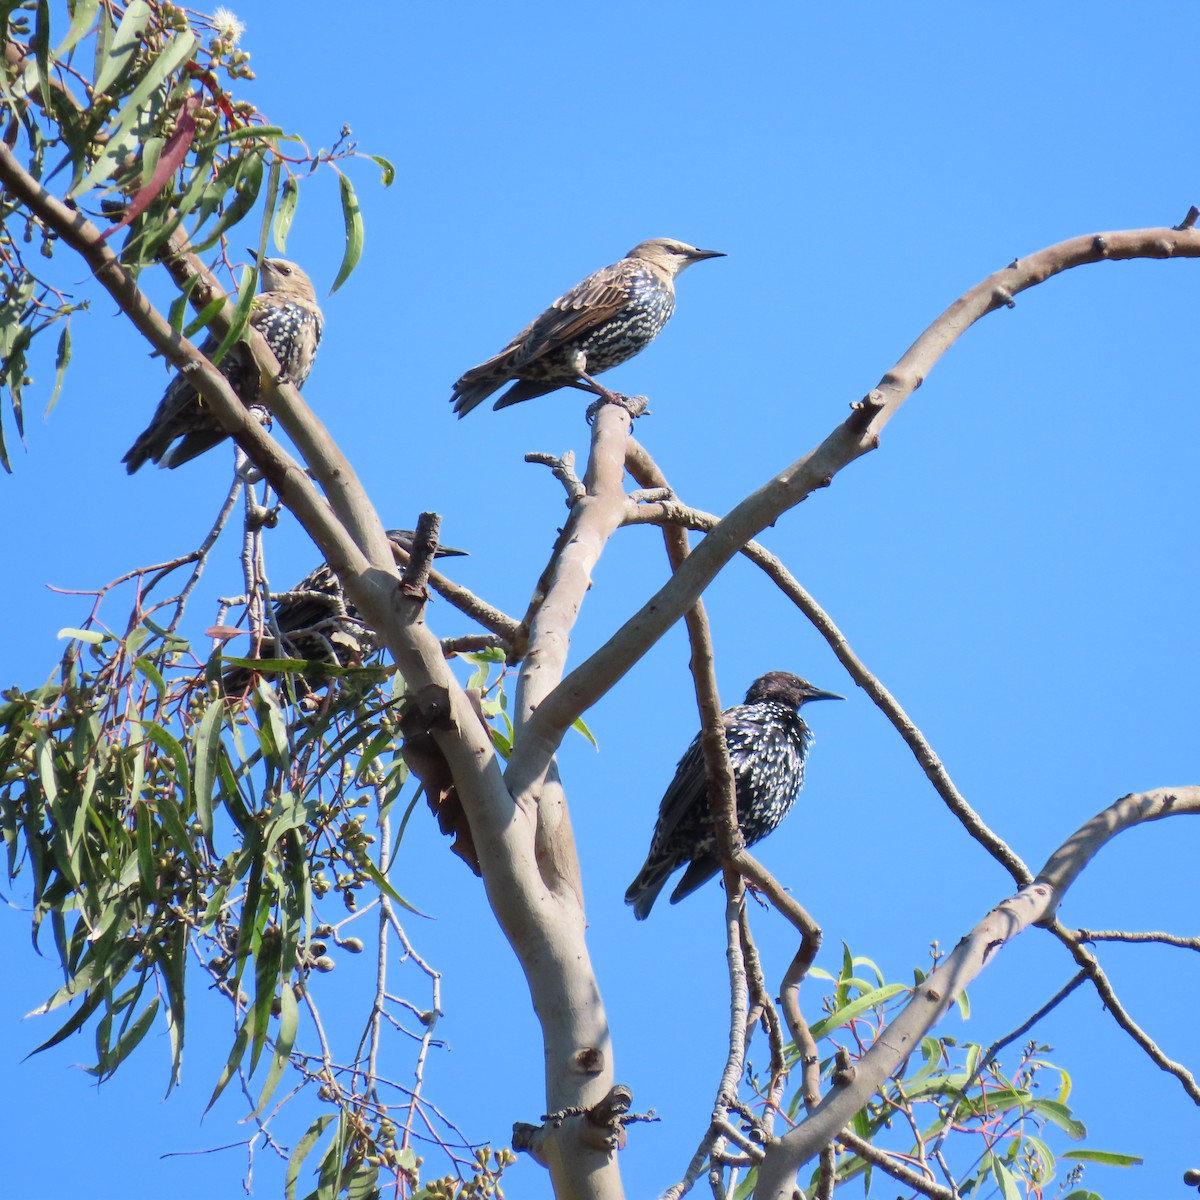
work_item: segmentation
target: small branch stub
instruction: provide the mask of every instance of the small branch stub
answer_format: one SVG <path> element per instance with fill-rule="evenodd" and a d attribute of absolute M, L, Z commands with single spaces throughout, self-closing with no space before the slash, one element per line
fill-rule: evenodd
<path fill-rule="evenodd" d="M 402 593 L 410 598 L 422 601 L 428 599 L 428 584 L 430 572 L 439 545 L 440 517 L 437 513 L 423 512 L 418 519 L 408 562 L 403 573 L 400 586 Z"/>

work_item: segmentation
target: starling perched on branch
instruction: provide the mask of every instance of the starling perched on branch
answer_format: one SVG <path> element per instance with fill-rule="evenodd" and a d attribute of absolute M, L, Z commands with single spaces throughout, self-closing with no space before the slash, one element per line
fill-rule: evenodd
<path fill-rule="evenodd" d="M 592 274 L 553 303 L 543 314 L 513 339 L 499 354 L 466 372 L 454 386 L 451 400 L 460 419 L 511 380 L 518 381 L 492 406 L 498 410 L 570 385 L 606 398 L 614 396 L 592 377 L 619 365 L 646 347 L 660 332 L 673 312 L 675 301 L 674 278 L 694 262 L 724 256 L 722 252 L 702 250 L 672 239 L 653 239 L 640 243 L 623 259 Z"/>
<path fill-rule="evenodd" d="M 777 827 L 794 803 L 803 782 L 806 753 L 813 737 L 799 713 L 803 703 L 844 697 L 818 689 L 801 678 L 785 672 L 770 672 L 756 679 L 747 692 L 744 704 L 725 710 L 722 718 L 735 781 L 738 822 L 748 847 L 756 843 Z M 701 886 L 721 870 L 709 805 L 704 759 L 698 734 L 682 757 L 662 801 L 647 860 L 626 894 L 626 903 L 634 906 L 635 918 L 645 920 L 670 875 L 680 866 L 688 867 L 670 898 L 672 905 Z"/>
<path fill-rule="evenodd" d="M 275 623 L 283 637 L 282 653 L 272 638 L 260 646 L 260 657 L 267 663 L 278 657 L 297 658 L 344 667 L 373 653 L 378 647 L 373 631 L 363 624 L 354 605 L 347 600 L 336 573 L 324 561 L 273 604 Z M 247 667 L 234 667 L 223 674 L 224 689 L 227 695 L 238 696 L 247 690 L 254 672 Z M 325 684 L 328 676 L 314 673 L 307 677 L 293 676 L 296 693 L 301 696 Z M 412 551 L 414 535 L 410 530 L 387 530 L 388 540 L 407 553 Z M 439 545 L 435 557 L 460 556 L 467 552 Z"/>
<path fill-rule="evenodd" d="M 249 323 L 265 337 L 281 368 L 282 375 L 300 388 L 310 373 L 322 334 L 323 318 L 310 279 L 297 265 L 281 259 L 263 258 L 259 264 L 263 290 L 255 299 Z M 212 448 L 228 436 L 191 383 L 179 373 L 171 381 L 149 424 L 122 460 L 131 475 L 149 460 L 173 469 Z M 248 406 L 257 401 L 261 388 L 260 374 L 247 345 L 241 341 L 230 348 L 218 366 L 237 395 Z M 210 334 L 199 349 L 207 357 L 217 350 L 219 341 Z M 178 438 L 182 439 L 169 454 L 170 447 Z"/>

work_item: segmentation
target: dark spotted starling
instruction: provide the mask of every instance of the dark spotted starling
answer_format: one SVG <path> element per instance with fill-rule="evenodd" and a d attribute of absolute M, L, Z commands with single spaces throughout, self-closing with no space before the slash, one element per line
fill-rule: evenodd
<path fill-rule="evenodd" d="M 497 410 L 571 385 L 609 399 L 614 395 L 592 378 L 628 360 L 654 340 L 672 314 L 675 302 L 674 278 L 694 262 L 724 256 L 722 252 L 702 250 L 672 239 L 653 239 L 640 243 L 623 259 L 592 274 L 553 303 L 497 355 L 465 373 L 455 384 L 451 400 L 460 419 L 510 381 L 516 381 L 493 406 Z"/>
<path fill-rule="evenodd" d="M 336 573 L 324 561 L 273 604 L 275 623 L 283 638 L 282 655 L 273 638 L 264 639 L 259 652 L 265 662 L 282 656 L 298 658 L 345 667 L 368 656 L 378 648 L 373 632 L 363 624 L 354 605 L 346 598 Z M 231 696 L 241 696 L 249 687 L 253 674 L 251 668 L 233 667 L 223 675 L 224 691 Z M 302 696 L 328 682 L 328 675 L 314 673 L 306 677 L 292 676 L 296 694 Z M 411 552 L 414 535 L 410 530 L 387 530 L 388 540 L 406 552 Z M 466 555 L 465 551 L 439 545 L 435 557 Z"/>
<path fill-rule="evenodd" d="M 276 357 L 283 375 L 300 388 L 310 373 L 322 334 L 323 319 L 310 279 L 298 266 L 285 260 L 265 258 L 260 263 L 262 291 L 255 299 L 249 322 L 264 336 Z M 131 475 L 149 460 L 174 469 L 223 441 L 227 435 L 193 387 L 181 373 L 171 381 L 149 425 L 122 459 Z M 219 368 L 243 403 L 251 406 L 258 398 L 262 383 L 247 344 L 237 343 L 225 354 Z M 214 353 L 220 343 L 210 334 L 199 349 L 207 356 Z M 172 451 L 171 444 L 181 438 Z"/>
<path fill-rule="evenodd" d="M 813 738 L 799 711 L 807 701 L 844 698 L 817 688 L 801 678 L 785 672 L 770 672 L 756 679 L 747 692 L 744 704 L 725 710 L 722 716 L 735 781 L 738 821 L 747 845 L 754 845 L 777 827 L 794 803 L 803 782 L 806 753 Z M 670 875 L 680 866 L 688 867 L 670 898 L 672 905 L 693 892 L 719 872 L 720 866 L 710 812 L 705 765 L 698 734 L 680 761 L 663 798 L 646 862 L 625 895 L 626 903 L 634 906 L 635 918 L 645 919 Z"/>

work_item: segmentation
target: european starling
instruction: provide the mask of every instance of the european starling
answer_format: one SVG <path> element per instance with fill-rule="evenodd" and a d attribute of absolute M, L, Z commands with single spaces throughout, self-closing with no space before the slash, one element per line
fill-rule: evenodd
<path fill-rule="evenodd" d="M 513 339 L 499 354 L 466 372 L 454 386 L 451 400 L 460 419 L 511 380 L 518 381 L 492 406 L 497 410 L 569 385 L 607 398 L 613 395 L 592 377 L 621 364 L 646 347 L 660 332 L 673 312 L 675 301 L 674 278 L 694 262 L 724 256 L 722 252 L 702 250 L 672 239 L 652 239 L 635 246 L 625 258 L 592 274 L 553 303 L 543 314 Z"/>
<path fill-rule="evenodd" d="M 283 636 L 283 656 L 345 666 L 368 656 L 378 648 L 372 631 L 362 624 L 354 605 L 346 599 L 336 573 L 323 562 L 273 605 L 276 625 Z M 249 668 L 235 667 L 225 672 L 223 679 L 226 694 L 232 696 L 244 694 L 254 673 Z M 328 682 L 328 676 L 314 673 L 310 677 L 294 676 L 297 695 L 303 695 Z M 411 552 L 414 535 L 410 530 L 387 530 L 388 540 L 406 552 Z M 272 638 L 260 646 L 260 656 L 267 662 L 282 655 Z M 435 557 L 464 555 L 468 552 L 439 545 Z"/>
<path fill-rule="evenodd" d="M 265 258 L 259 262 L 263 291 L 256 297 L 249 321 L 266 339 L 278 361 L 283 375 L 300 388 L 310 373 L 322 334 L 323 319 L 310 279 L 298 266 L 285 260 Z M 180 373 L 171 381 L 150 423 L 122 460 L 132 475 L 149 459 L 172 469 L 207 451 L 228 437 L 194 388 Z M 258 399 L 262 382 L 247 345 L 239 342 L 231 347 L 218 366 L 239 398 L 248 406 Z M 207 356 L 215 352 L 220 343 L 210 334 L 199 349 Z M 177 438 L 183 439 L 168 453 Z"/>
<path fill-rule="evenodd" d="M 817 688 L 797 676 L 783 672 L 770 672 L 756 679 L 747 692 L 744 704 L 727 709 L 722 716 L 735 781 L 738 822 L 748 847 L 777 828 L 794 803 L 803 782 L 805 758 L 813 737 L 798 710 L 808 701 L 844 698 Z M 688 867 L 670 898 L 672 905 L 693 892 L 719 872 L 720 866 L 711 819 L 704 759 L 698 734 L 682 757 L 662 801 L 647 860 L 624 897 L 639 921 L 646 918 L 669 876 L 680 866 Z"/>

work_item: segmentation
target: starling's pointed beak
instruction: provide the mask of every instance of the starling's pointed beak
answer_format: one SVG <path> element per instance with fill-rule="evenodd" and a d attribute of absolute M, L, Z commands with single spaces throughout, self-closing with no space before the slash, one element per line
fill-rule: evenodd
<path fill-rule="evenodd" d="M 689 260 L 694 262 L 719 257 L 727 256 L 725 252 L 712 250 L 694 249 L 689 253 Z"/>
<path fill-rule="evenodd" d="M 258 253 L 255 249 L 247 248 L 247 251 L 250 256 L 252 261 L 257 265 L 261 265 L 261 261 L 259 258 Z"/>
<path fill-rule="evenodd" d="M 822 690 L 814 689 L 806 693 L 805 698 L 805 702 L 817 700 L 844 700 L 845 696 Z"/>

